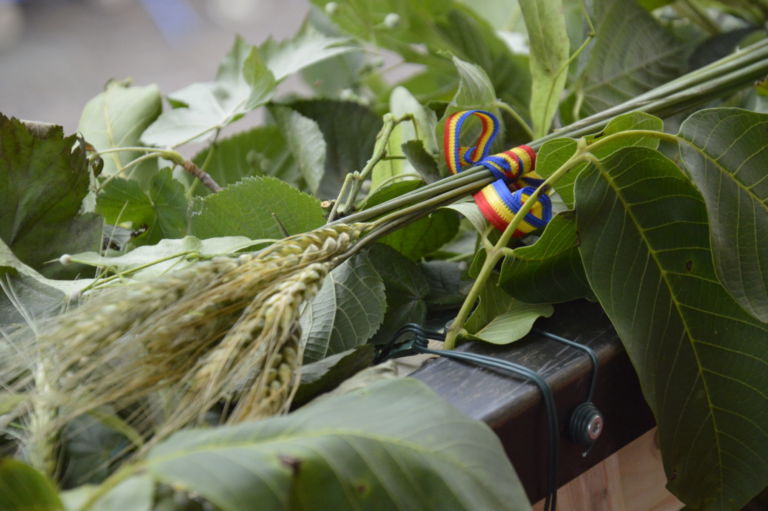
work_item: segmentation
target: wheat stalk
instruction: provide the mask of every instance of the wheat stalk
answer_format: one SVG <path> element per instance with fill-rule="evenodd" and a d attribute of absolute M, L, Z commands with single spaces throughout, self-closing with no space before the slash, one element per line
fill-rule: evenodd
<path fill-rule="evenodd" d="M 139 424 L 142 430 L 159 438 L 201 417 L 220 400 L 237 398 L 230 421 L 261 417 L 286 410 L 295 389 L 300 356 L 298 317 L 303 303 L 313 295 L 329 270 L 347 257 L 369 224 L 338 224 L 281 240 L 260 252 L 233 257 L 221 257 L 197 263 L 153 281 L 128 284 L 99 294 L 45 326 L 34 340 L 26 339 L 26 349 L 17 349 L 17 363 L 7 363 L 1 379 L 12 391 L 29 393 L 32 397 L 14 416 L 26 414 L 34 426 L 26 440 L 42 446 L 54 444 L 59 429 L 75 417 L 108 403 L 118 408 L 139 407 L 134 416 L 147 418 L 145 399 L 164 389 L 179 397 L 171 399 L 172 408 L 166 419 L 155 425 Z M 51 455 L 38 455 L 34 461 L 37 467 L 51 474 Z M 28 364 L 29 360 L 48 361 L 44 375 Z M 56 451 L 48 447 L 40 453 Z"/>

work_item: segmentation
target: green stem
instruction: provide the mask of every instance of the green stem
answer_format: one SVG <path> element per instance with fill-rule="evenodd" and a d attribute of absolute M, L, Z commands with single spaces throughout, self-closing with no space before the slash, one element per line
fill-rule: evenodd
<path fill-rule="evenodd" d="M 154 158 L 160 157 L 159 152 L 155 152 L 151 153 L 147 153 L 129 162 L 124 166 L 122 167 L 121 171 L 116 173 L 109 176 L 97 186 L 95 192 L 97 193 L 101 191 L 112 180 L 117 177 L 121 177 L 122 173 L 144 161 Z"/>
<path fill-rule="evenodd" d="M 377 136 L 372 155 L 361 171 L 348 173 L 345 178 L 340 191 L 329 214 L 328 221 L 333 221 L 338 215 L 343 215 L 353 208 L 360 190 L 365 179 L 367 179 L 377 164 L 385 158 L 387 150 L 388 143 L 394 129 L 397 125 L 406 120 L 412 120 L 412 116 L 408 114 L 396 119 L 391 113 L 386 113 L 383 118 L 383 125 Z"/>
<path fill-rule="evenodd" d="M 473 284 L 456 317 L 447 330 L 444 347 L 449 350 L 455 348 L 459 336 L 463 331 L 463 326 L 472 311 L 482 289 L 486 284 L 499 260 L 503 257 L 503 250 L 509 242 L 512 236 L 523 219 L 537 201 L 540 194 L 563 176 L 576 165 L 585 159 L 586 145 L 581 139 L 579 149 L 535 190 L 522 205 L 491 250 L 486 250 L 486 258 Z"/>
<path fill-rule="evenodd" d="M 155 147 L 133 146 L 126 146 L 124 147 L 115 147 L 96 152 L 96 154 L 100 156 L 107 154 L 113 153 L 124 152 L 142 152 L 146 153 L 151 152 L 160 152 L 164 150 Z"/>
<path fill-rule="evenodd" d="M 626 130 L 609 135 L 604 136 L 593 142 L 585 146 L 585 150 L 589 152 L 593 152 L 603 146 L 620 139 L 644 136 L 656 138 L 677 144 L 681 139 L 676 135 L 660 131 L 648 130 Z"/>
<path fill-rule="evenodd" d="M 171 149 L 162 149 L 146 147 L 119 147 L 107 149 L 96 154 L 102 155 L 117 152 L 143 152 L 152 153 L 152 157 L 161 157 L 169 160 L 177 165 L 181 166 L 186 171 L 194 176 L 213 192 L 217 192 L 222 189 L 211 176 L 191 161 L 187 160 L 179 153 Z M 130 164 L 138 163 L 139 157 Z"/>
<path fill-rule="evenodd" d="M 502 101 L 498 100 L 494 103 L 496 107 L 501 109 L 507 113 L 511 117 L 522 127 L 528 137 L 532 139 L 534 138 L 534 134 L 532 129 L 524 119 L 520 115 L 520 114 L 509 105 Z"/>
<path fill-rule="evenodd" d="M 129 276 L 129 275 L 163 262 L 195 254 L 199 255 L 199 253 L 194 251 L 189 251 L 175 254 L 158 259 L 114 274 L 112 276 L 96 280 L 81 290 L 81 293 L 94 289 L 112 281 Z M 82 261 L 72 258 L 72 262 L 78 262 L 84 264 L 88 264 Z"/>
<path fill-rule="evenodd" d="M 205 159 L 200 167 L 201 171 L 207 172 L 208 167 L 215 151 L 217 147 L 217 143 L 221 132 L 221 128 L 217 129 L 213 139 L 209 146 L 207 154 Z M 198 183 L 202 181 L 196 179 L 192 184 L 187 191 L 187 198 L 189 201 L 192 197 Z"/>

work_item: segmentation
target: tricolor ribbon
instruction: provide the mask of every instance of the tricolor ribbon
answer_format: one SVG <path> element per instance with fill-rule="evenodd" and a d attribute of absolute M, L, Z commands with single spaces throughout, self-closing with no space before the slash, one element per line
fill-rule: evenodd
<path fill-rule="evenodd" d="M 498 179 L 473 195 L 475 202 L 486 219 L 499 230 L 505 230 L 509 223 L 538 185 L 543 182 L 542 178 L 534 172 L 536 152 L 525 144 L 500 153 L 489 155 L 491 145 L 498 134 L 499 122 L 493 114 L 480 110 L 467 110 L 454 113 L 448 118 L 444 130 L 444 157 L 450 171 L 455 174 L 470 166 L 481 165 L 488 169 Z M 545 193 L 539 196 L 537 201 L 518 226 L 513 236 L 520 237 L 546 225 L 552 216 L 552 206 L 549 196 Z M 474 145 L 469 147 L 461 146 L 460 137 L 464 125 L 473 116 L 481 122 L 481 131 Z"/>

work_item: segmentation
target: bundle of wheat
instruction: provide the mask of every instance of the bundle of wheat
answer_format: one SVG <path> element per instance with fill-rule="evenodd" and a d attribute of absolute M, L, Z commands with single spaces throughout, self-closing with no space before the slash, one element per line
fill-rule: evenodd
<path fill-rule="evenodd" d="M 256 253 L 199 262 L 155 280 L 129 284 L 91 296 L 84 303 L 45 325 L 37 335 L 17 340 L 16 362 L 7 364 L 2 378 L 13 392 L 31 396 L 5 419 L 28 417 L 27 457 L 38 467 L 51 473 L 55 464 L 55 437 L 62 426 L 74 418 L 106 404 L 132 413 L 128 419 L 153 443 L 182 426 L 201 421 L 209 410 L 222 400 L 233 403 L 233 409 L 222 418 L 230 422 L 271 415 L 287 410 L 298 381 L 296 375 L 301 359 L 299 316 L 304 303 L 313 297 L 328 272 L 345 259 L 368 227 L 366 223 L 331 225 L 284 239 Z M 148 422 L 147 402 L 163 390 L 166 413 Z"/>

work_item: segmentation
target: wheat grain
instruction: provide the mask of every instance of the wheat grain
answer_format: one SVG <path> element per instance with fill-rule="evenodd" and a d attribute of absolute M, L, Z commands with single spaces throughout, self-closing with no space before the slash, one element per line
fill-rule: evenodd
<path fill-rule="evenodd" d="M 120 409 L 132 407 L 137 418 L 151 415 L 142 411 L 148 397 L 165 388 L 182 399 L 171 399 L 172 404 L 181 404 L 202 393 L 203 399 L 188 412 L 171 411 L 161 430 L 168 432 L 201 416 L 219 399 L 235 396 L 238 400 L 232 415 L 234 421 L 284 411 L 294 391 L 300 355 L 298 319 L 302 302 L 314 294 L 327 272 L 341 261 L 369 226 L 365 224 L 337 224 L 282 240 L 258 252 L 200 262 L 152 281 L 121 285 L 117 289 L 101 292 L 49 324 L 28 348 L 19 352 L 21 362 L 34 352 L 34 359 L 55 361 L 45 378 L 56 384 L 46 387 L 33 379 L 33 368 L 10 371 L 0 376 L 13 389 L 47 397 L 32 400 L 27 409 L 32 417 L 46 418 L 57 427 L 37 427 L 41 435 L 50 437 L 70 419 L 109 403 Z M 139 425 L 148 434 L 157 426 Z M 57 403 L 52 409 L 45 410 L 42 403 Z M 208 382 L 204 388 L 193 382 Z M 43 441 L 38 434 L 35 442 Z"/>

